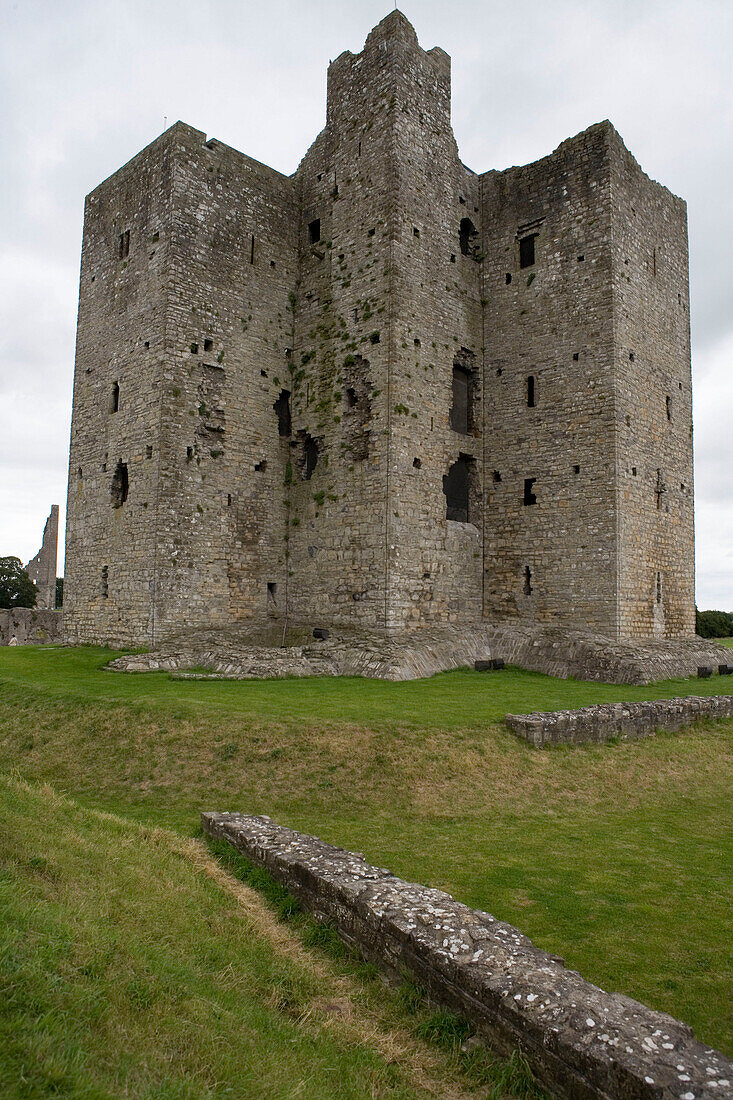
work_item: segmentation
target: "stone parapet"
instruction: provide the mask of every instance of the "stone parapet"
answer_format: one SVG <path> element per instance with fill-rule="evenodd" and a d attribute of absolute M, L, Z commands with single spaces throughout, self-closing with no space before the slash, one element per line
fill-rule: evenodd
<path fill-rule="evenodd" d="M 496 1049 L 507 1054 L 518 1048 L 526 1055 L 538 1080 L 559 1096 L 580 1100 L 653 1100 L 717 1100 L 730 1093 L 733 1063 L 696 1040 L 689 1027 L 626 996 L 602 991 L 565 966 L 562 960 L 535 947 L 520 931 L 486 913 L 468 908 L 443 892 L 400 880 L 386 870 L 369 865 L 362 856 L 280 826 L 266 818 L 234 813 L 203 813 L 204 831 L 228 841 L 242 854 L 264 868 L 318 918 L 334 924 L 343 940 L 395 977 L 412 974 L 436 1000 L 463 1014 Z"/>
<path fill-rule="evenodd" d="M 656 730 L 678 730 L 702 719 L 717 719 L 733 717 L 733 695 L 715 695 L 711 696 L 690 696 L 674 699 L 594 705 L 578 709 L 553 712 L 536 712 L 525 715 L 507 714 L 505 720 L 510 730 L 536 747 L 542 747 L 549 744 L 592 742 L 603 742 L 612 739 L 630 740 L 653 736 Z"/>

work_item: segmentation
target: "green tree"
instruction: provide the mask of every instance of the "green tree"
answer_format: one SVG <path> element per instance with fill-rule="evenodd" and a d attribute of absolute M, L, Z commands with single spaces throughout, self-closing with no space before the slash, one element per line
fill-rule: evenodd
<path fill-rule="evenodd" d="M 700 611 L 696 610 L 696 633 L 705 638 L 720 638 L 733 636 L 733 614 L 715 610 L 708 610 Z"/>
<path fill-rule="evenodd" d="M 0 608 L 23 607 L 34 607 L 36 603 L 37 591 L 21 562 L 17 557 L 10 556 L 0 558 Z"/>

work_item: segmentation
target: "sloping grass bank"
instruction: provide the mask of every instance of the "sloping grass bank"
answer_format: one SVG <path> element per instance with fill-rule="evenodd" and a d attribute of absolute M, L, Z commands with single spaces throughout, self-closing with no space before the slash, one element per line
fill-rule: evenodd
<path fill-rule="evenodd" d="M 259 812 L 357 851 L 406 878 L 435 885 L 514 924 L 605 989 L 617 989 L 690 1022 L 700 1037 L 721 1049 L 733 1050 L 729 995 L 731 977 L 730 872 L 733 861 L 730 816 L 732 722 L 710 724 L 641 742 L 536 752 L 513 737 L 497 723 L 506 710 L 548 709 L 616 698 L 659 697 L 733 688 L 726 677 L 633 689 L 563 681 L 515 670 L 489 675 L 461 671 L 406 685 L 354 680 L 206 683 L 172 682 L 164 676 L 115 676 L 98 669 L 108 655 L 101 651 L 0 651 L 0 767 L 17 767 L 28 778 L 48 780 L 90 806 L 109 809 L 191 835 L 201 809 L 237 809 Z"/>
<path fill-rule="evenodd" d="M 53 791 L 0 777 L 0 816 L 10 826 L 0 834 L 0 1093 L 7 1098 L 61 1096 L 69 1098 L 142 1097 L 158 1100 L 196 1100 L 217 1097 L 275 1098 L 454 1097 L 504 1095 L 507 1083 L 520 1083 L 522 1095 L 540 1097 L 522 1073 L 483 1054 L 462 1055 L 455 1041 L 445 1051 L 432 1050 L 414 1033 L 461 1028 L 460 1021 L 406 1006 L 404 993 L 384 990 L 379 981 L 359 981 L 324 957 L 304 951 L 299 938 L 280 925 L 260 897 L 217 865 L 201 842 L 81 808 Z"/>

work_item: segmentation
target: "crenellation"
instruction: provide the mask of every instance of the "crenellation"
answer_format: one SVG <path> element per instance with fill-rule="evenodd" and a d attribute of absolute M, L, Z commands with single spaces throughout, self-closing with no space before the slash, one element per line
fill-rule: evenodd
<path fill-rule="evenodd" d="M 329 65 L 326 124 L 289 178 L 179 122 L 91 193 L 86 202 L 69 482 L 66 629 L 68 640 L 154 645 L 184 629 L 282 620 L 351 626 L 395 634 L 418 627 L 507 622 L 585 629 L 612 639 L 691 636 L 694 631 L 689 306 L 685 204 L 643 174 L 608 121 L 589 127 L 534 164 L 478 174 L 461 163 L 450 123 L 450 58 L 439 48 L 423 51 L 407 18 L 395 10 L 373 29 L 359 55 L 346 51 Z"/>

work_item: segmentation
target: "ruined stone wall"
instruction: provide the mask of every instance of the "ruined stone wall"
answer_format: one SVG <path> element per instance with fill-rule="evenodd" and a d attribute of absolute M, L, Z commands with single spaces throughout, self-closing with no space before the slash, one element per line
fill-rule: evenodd
<path fill-rule="evenodd" d="M 88 195 L 85 207 L 67 509 L 64 629 L 67 641 L 145 644 L 153 638 L 153 579 L 155 567 L 162 392 L 168 354 L 165 323 L 172 210 L 172 178 L 176 128 L 171 129 Z M 123 472 L 127 480 L 126 500 L 124 491 Z"/>
<path fill-rule="evenodd" d="M 26 565 L 26 571 L 37 589 L 36 608 L 54 610 L 56 603 L 56 579 L 59 506 L 54 504 L 44 527 L 42 545 L 38 554 Z"/>
<path fill-rule="evenodd" d="M 614 338 L 611 293 L 612 252 L 609 147 L 611 125 L 602 123 L 565 142 L 549 156 L 528 166 L 482 176 L 485 324 L 485 616 L 490 619 L 514 618 L 539 622 L 560 621 L 615 636 L 617 627 L 616 514 L 613 403 Z M 522 238 L 534 237 L 534 262 L 522 267 Z M 537 502 L 525 504 L 525 480 L 532 479 L 526 490 Z"/>
<path fill-rule="evenodd" d="M 12 608 L 8 610 L 0 608 L 0 646 L 54 644 L 61 640 L 62 620 L 62 612 L 50 609 Z"/>
<path fill-rule="evenodd" d="M 615 350 L 613 368 L 616 386 L 617 478 L 619 502 L 619 625 L 622 636 L 691 636 L 695 631 L 692 427 L 686 204 L 644 174 L 615 131 L 611 136 L 611 175 L 614 267 L 613 280 Z"/>
<path fill-rule="evenodd" d="M 276 824 L 268 818 L 230 812 L 201 814 L 203 829 L 213 837 L 224 839 L 290 891 L 318 919 L 330 923 L 348 945 L 399 981 L 408 973 L 438 1002 L 464 1015 L 483 1038 L 505 1056 L 520 1049 L 540 1084 L 566 1100 L 712 1100 L 730 1094 L 733 1062 L 696 1039 L 690 1026 L 619 993 L 602 991 L 565 966 L 564 960 L 538 948 L 516 928 L 460 903 L 444 892 L 397 878 L 387 870 L 368 864 L 364 857 Z"/>

